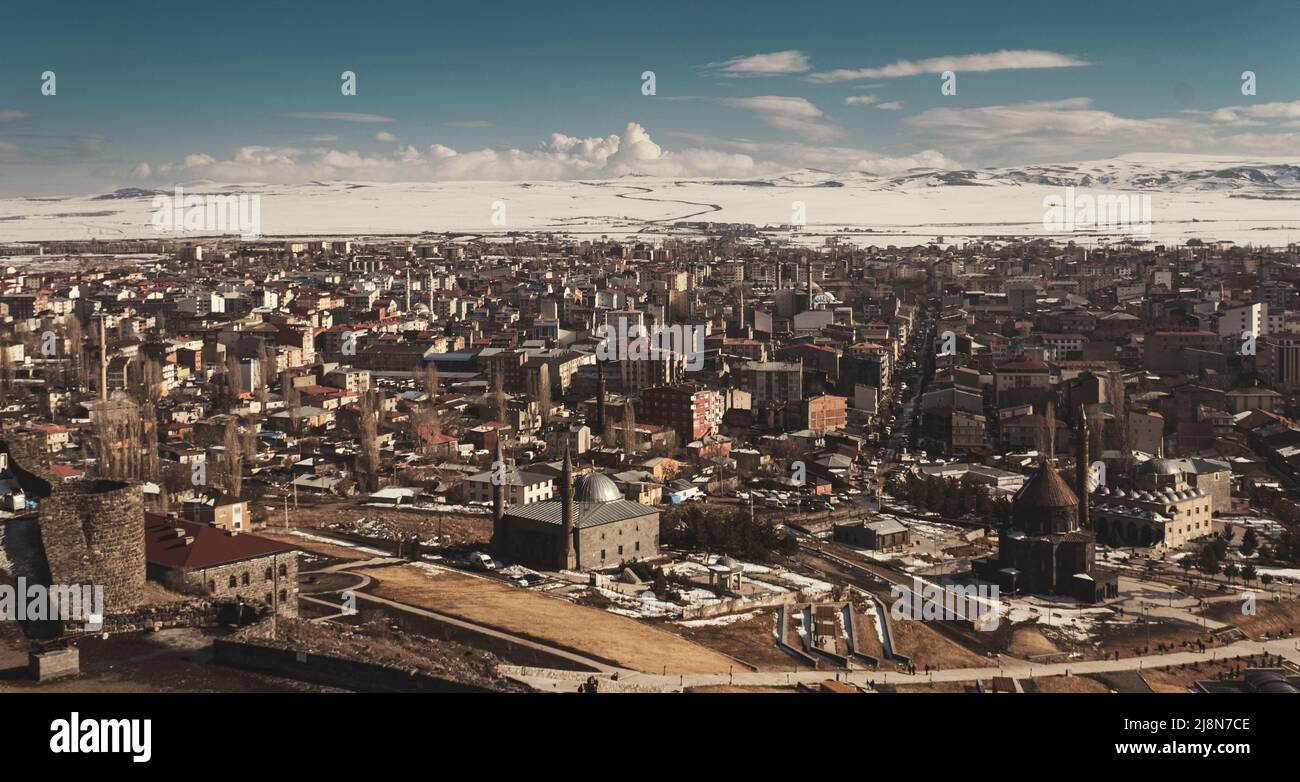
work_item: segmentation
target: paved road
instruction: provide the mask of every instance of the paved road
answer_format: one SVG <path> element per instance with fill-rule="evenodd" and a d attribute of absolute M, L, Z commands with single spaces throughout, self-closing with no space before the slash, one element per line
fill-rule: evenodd
<path fill-rule="evenodd" d="M 627 690 L 672 692 L 687 687 L 726 685 L 766 687 L 791 685 L 799 682 L 814 683 L 833 678 L 862 685 L 870 683 L 909 684 L 986 680 L 996 676 L 1023 678 L 1129 671 L 1250 656 L 1267 652 L 1300 664 L 1300 642 L 1293 638 L 1268 641 L 1243 641 L 1203 652 L 1180 652 L 1114 660 L 1077 661 L 1051 664 L 1039 664 L 1001 656 L 997 667 L 952 669 L 912 675 L 885 671 L 740 672 L 712 674 L 657 675 L 634 672 L 621 672 L 617 681 L 610 680 L 607 675 L 598 674 L 602 688 L 608 691 Z M 591 674 L 503 666 L 501 670 L 512 678 L 541 690 L 571 691 Z"/>

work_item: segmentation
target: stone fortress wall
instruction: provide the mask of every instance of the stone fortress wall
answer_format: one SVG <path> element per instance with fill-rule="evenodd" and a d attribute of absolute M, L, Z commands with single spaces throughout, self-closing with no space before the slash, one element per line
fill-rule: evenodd
<path fill-rule="evenodd" d="M 105 612 L 127 611 L 143 603 L 146 573 L 142 485 L 135 483 L 89 479 L 65 482 L 56 479 L 49 473 L 49 455 L 37 437 L 14 436 L 4 442 L 10 469 L 28 496 L 38 500 L 38 524 L 51 584 L 65 585 L 96 585 L 104 587 Z"/>

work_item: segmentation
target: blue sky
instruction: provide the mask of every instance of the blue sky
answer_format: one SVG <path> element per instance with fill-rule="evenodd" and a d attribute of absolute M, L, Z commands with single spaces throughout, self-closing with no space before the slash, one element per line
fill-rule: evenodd
<path fill-rule="evenodd" d="M 916 165 L 950 167 L 1093 158 L 1138 151 L 1195 152 L 1248 156 L 1300 153 L 1300 51 L 1295 42 L 1300 3 L 1144 3 L 880 3 L 698 2 L 439 3 L 102 3 L 26 4 L 5 10 L 6 45 L 0 49 L 0 195 L 78 193 L 208 178 L 226 181 L 306 181 L 310 179 L 504 179 L 595 177 L 628 172 L 739 177 L 804 166 L 890 173 Z M 938 66 L 957 63 L 957 94 L 941 95 Z M 1241 95 L 1241 71 L 1257 73 L 1257 95 Z M 357 73 L 357 95 L 340 95 L 340 74 Z M 57 95 L 40 95 L 42 71 L 56 72 Z M 640 74 L 655 71 L 657 95 L 642 96 Z M 861 70 L 883 72 L 854 78 L 826 73 Z"/>

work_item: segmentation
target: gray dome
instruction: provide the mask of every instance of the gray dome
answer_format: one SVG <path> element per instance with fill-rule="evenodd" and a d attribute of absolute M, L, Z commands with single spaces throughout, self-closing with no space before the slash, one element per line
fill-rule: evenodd
<path fill-rule="evenodd" d="M 592 473 L 579 477 L 574 484 L 574 497 L 577 502 L 599 503 L 612 502 L 624 498 L 614 481 L 604 474 Z"/>
<path fill-rule="evenodd" d="M 1167 475 L 1180 475 L 1182 471 L 1175 460 L 1164 458 L 1155 458 L 1144 462 L 1139 468 L 1139 472 L 1144 474 Z"/>

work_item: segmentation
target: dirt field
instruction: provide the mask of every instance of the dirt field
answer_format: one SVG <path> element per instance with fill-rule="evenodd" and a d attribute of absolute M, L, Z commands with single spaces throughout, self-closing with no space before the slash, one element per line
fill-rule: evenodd
<path fill-rule="evenodd" d="M 340 523 L 352 523 L 364 518 L 368 523 L 401 530 L 407 534 L 413 534 L 427 540 L 437 539 L 441 545 L 460 546 L 486 545 L 491 539 L 492 524 L 490 515 L 477 515 L 398 510 L 366 506 L 352 500 L 312 506 L 302 506 L 290 512 L 289 523 L 296 528 L 311 528 Z M 269 525 L 263 532 L 283 531 L 281 515 L 272 514 L 267 517 Z"/>
<path fill-rule="evenodd" d="M 1045 637 L 1037 627 L 1030 625 L 1015 628 L 1007 648 L 1007 653 L 1014 657 L 1025 659 L 1035 656 L 1053 654 L 1059 651 L 1055 645 Z"/>
<path fill-rule="evenodd" d="M 989 666 L 990 659 L 968 650 L 936 631 L 926 626 L 926 622 L 915 620 L 895 620 L 891 618 L 889 622 L 897 651 L 909 657 L 918 670 L 923 670 L 927 665 L 934 669 L 944 669 Z"/>
<path fill-rule="evenodd" d="M 763 610 L 755 613 L 753 617 L 726 624 L 715 624 L 691 627 L 674 622 L 666 624 L 666 628 L 681 635 L 688 640 L 718 651 L 754 666 L 761 671 L 788 671 L 794 668 L 796 661 L 776 646 L 774 632 L 775 610 Z"/>
<path fill-rule="evenodd" d="M 1273 637 L 1294 635 L 1300 632 L 1300 601 L 1286 600 L 1275 603 L 1260 599 L 1256 604 L 1256 612 L 1253 616 L 1242 613 L 1242 603 L 1235 601 L 1214 604 L 1205 611 L 1207 617 L 1239 627 L 1249 638 L 1262 638 L 1267 632 Z"/>
<path fill-rule="evenodd" d="M 1147 669 L 1142 672 L 1142 676 L 1156 692 L 1171 693 L 1187 693 L 1193 681 L 1213 679 L 1243 664 L 1231 661 L 1214 663 L 1202 663 L 1194 667 L 1173 667 L 1167 671 L 1159 669 Z"/>
<path fill-rule="evenodd" d="M 432 576 L 426 570 L 406 565 L 359 569 L 379 582 L 371 591 L 379 596 L 450 615 L 606 660 L 643 672 L 725 672 L 737 665 L 734 661 L 669 631 L 604 611 L 498 582 L 448 570 Z"/>
<path fill-rule="evenodd" d="M 1098 681 L 1087 676 L 1054 676 L 1034 679 L 1040 693 L 1110 693 L 1110 688 Z"/>

